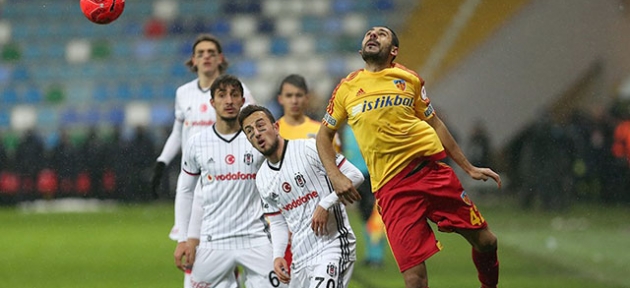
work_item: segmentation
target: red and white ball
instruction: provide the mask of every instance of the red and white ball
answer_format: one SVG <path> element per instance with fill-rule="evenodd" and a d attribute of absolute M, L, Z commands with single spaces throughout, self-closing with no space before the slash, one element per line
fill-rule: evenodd
<path fill-rule="evenodd" d="M 80 6 L 82 11 L 86 18 L 95 23 L 100 24 L 108 24 L 112 22 L 118 18 L 122 13 L 124 9 L 125 4 L 125 0 L 80 0 Z"/>

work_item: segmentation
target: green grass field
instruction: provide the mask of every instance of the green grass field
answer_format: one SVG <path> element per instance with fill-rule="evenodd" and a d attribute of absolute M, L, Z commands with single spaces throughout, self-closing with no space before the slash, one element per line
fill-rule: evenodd
<path fill-rule="evenodd" d="M 182 275 L 173 265 L 172 254 L 175 244 L 166 237 L 171 226 L 173 214 L 172 203 L 124 205 L 102 212 L 78 213 L 24 213 L 14 208 L 0 208 L 0 287 L 182 287 Z M 500 286 L 517 288 L 550 287 L 630 287 L 630 220 L 630 208 L 578 206 L 565 213 L 524 212 L 505 204 L 484 205 L 478 200 L 478 206 L 499 238 L 501 270 Z M 437 233 L 446 248 L 427 261 L 431 287 L 479 287 L 470 257 L 470 246 L 456 234 Z M 404 287 L 401 276 L 388 250 L 384 269 L 375 270 L 356 264 L 351 287 Z M 351 210 L 352 227 L 359 238 L 359 263 L 363 255 L 362 228 L 355 213 Z"/>

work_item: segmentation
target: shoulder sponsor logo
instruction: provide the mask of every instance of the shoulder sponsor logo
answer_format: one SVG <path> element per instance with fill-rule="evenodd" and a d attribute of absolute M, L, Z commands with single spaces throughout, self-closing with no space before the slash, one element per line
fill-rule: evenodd
<path fill-rule="evenodd" d="M 207 179 L 211 182 L 215 180 L 218 181 L 227 181 L 248 180 L 255 180 L 256 176 L 256 173 L 243 173 L 239 171 L 240 172 L 233 173 L 231 172 L 226 174 L 212 175 L 207 175 Z"/>
<path fill-rule="evenodd" d="M 430 103 L 427 107 L 427 108 L 424 112 L 424 116 L 427 117 L 429 117 L 434 111 L 434 109 L 432 105 Z"/>
<path fill-rule="evenodd" d="M 325 115 L 323 120 L 327 123 L 332 126 L 336 126 L 337 122 L 337 120 L 331 115 L 327 113 Z"/>
<path fill-rule="evenodd" d="M 318 197 L 318 193 L 316 191 L 312 191 L 312 192 L 293 200 L 292 202 L 284 206 L 283 208 L 285 211 L 289 211 L 307 203 L 312 200 Z"/>
<path fill-rule="evenodd" d="M 229 165 L 231 165 L 235 163 L 235 156 L 231 154 L 228 154 L 225 158 L 225 162 Z"/>

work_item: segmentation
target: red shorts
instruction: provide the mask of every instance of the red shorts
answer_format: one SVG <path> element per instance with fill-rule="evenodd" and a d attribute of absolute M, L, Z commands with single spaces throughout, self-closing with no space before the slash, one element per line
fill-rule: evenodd
<path fill-rule="evenodd" d="M 453 232 L 455 228 L 466 229 L 480 229 L 485 228 L 487 224 L 473 203 L 468 197 L 456 175 L 451 167 L 441 162 L 416 159 L 375 193 L 376 200 L 382 216 L 386 229 L 388 240 L 401 272 L 420 264 L 441 249 L 441 245 L 436 239 L 427 219 L 437 223 L 438 229 L 443 232 Z M 414 171 L 419 165 L 425 165 L 420 170 Z"/>

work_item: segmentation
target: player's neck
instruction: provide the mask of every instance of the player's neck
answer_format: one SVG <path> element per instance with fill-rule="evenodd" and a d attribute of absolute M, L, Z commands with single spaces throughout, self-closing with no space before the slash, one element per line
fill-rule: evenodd
<path fill-rule="evenodd" d="M 223 134 L 233 134 L 239 131 L 241 128 L 237 120 L 224 120 L 220 118 L 217 118 L 217 120 L 215 124 L 215 128 L 218 133 Z"/>
<path fill-rule="evenodd" d="M 306 120 L 306 118 L 304 114 L 301 114 L 296 116 L 292 116 L 285 113 L 284 120 L 286 124 L 293 126 L 297 126 L 303 124 Z"/>
<path fill-rule="evenodd" d="M 366 62 L 365 65 L 364 70 L 371 72 L 378 72 L 390 67 L 391 67 L 392 63 L 390 62 L 379 62 L 369 61 L 371 62 Z"/>
<path fill-rule="evenodd" d="M 272 164 L 276 164 L 280 162 L 283 156 L 283 155 L 285 148 L 286 141 L 285 139 L 278 135 L 278 145 L 276 149 L 271 155 L 267 156 L 268 161 Z"/>
<path fill-rule="evenodd" d="M 217 72 L 207 75 L 203 73 L 198 73 L 199 85 L 202 89 L 209 89 L 214 81 L 220 74 L 218 71 Z"/>

